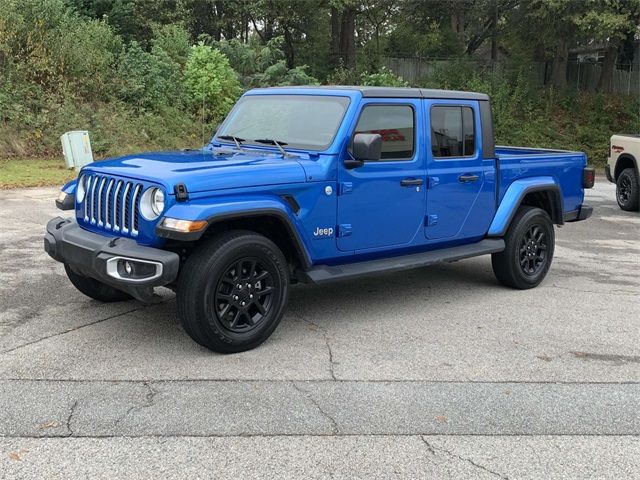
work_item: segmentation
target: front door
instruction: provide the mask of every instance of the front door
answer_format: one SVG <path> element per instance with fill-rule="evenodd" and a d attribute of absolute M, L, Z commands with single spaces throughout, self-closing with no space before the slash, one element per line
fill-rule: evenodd
<path fill-rule="evenodd" d="M 433 101 L 425 105 L 429 114 L 430 146 L 428 157 L 427 171 L 429 182 L 429 190 L 427 196 L 427 222 L 424 233 L 428 239 L 467 238 L 484 234 L 491 221 L 495 206 L 495 193 L 492 173 L 495 168 L 493 159 L 483 159 L 481 144 L 479 108 L 477 102 L 467 100 L 454 105 L 449 101 Z"/>
<path fill-rule="evenodd" d="M 355 133 L 376 133 L 382 135 L 382 158 L 378 161 L 368 161 L 361 167 L 347 170 L 341 162 L 339 168 L 338 229 L 337 245 L 340 251 L 352 251 L 406 245 L 418 236 L 422 237 L 425 207 L 425 157 L 416 133 L 423 130 L 420 99 L 369 99 L 362 102 L 361 109 L 352 131 L 352 138 Z"/>

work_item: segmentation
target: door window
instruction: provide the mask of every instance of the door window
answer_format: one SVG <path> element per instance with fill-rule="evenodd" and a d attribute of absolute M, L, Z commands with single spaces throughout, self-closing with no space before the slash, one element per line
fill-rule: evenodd
<path fill-rule="evenodd" d="M 406 105 L 368 105 L 363 108 L 354 133 L 367 133 L 380 134 L 382 138 L 382 147 L 381 160 L 391 161 L 396 160 L 407 160 L 412 158 L 414 154 L 415 125 L 413 107 Z"/>
<path fill-rule="evenodd" d="M 460 157 L 473 156 L 475 152 L 475 128 L 473 111 L 471 107 L 457 106 L 433 106 L 431 109 L 431 133 L 432 153 L 435 158 Z"/>

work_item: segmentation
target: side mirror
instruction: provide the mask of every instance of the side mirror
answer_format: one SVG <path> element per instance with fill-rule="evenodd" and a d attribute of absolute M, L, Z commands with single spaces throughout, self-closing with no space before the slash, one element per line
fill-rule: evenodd
<path fill-rule="evenodd" d="M 365 161 L 377 161 L 381 159 L 382 139 L 381 135 L 377 134 L 369 134 L 359 133 L 354 136 L 352 149 L 355 160 L 346 160 L 344 165 L 348 168 L 355 168 L 363 165 Z"/>

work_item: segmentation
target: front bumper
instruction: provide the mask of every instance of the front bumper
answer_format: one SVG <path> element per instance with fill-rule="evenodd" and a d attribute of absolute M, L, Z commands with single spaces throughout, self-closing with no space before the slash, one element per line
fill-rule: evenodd
<path fill-rule="evenodd" d="M 605 166 L 605 173 L 606 177 L 609 182 L 615 183 L 615 179 L 613 177 L 611 173 L 610 165 L 608 164 L 606 165 Z"/>
<path fill-rule="evenodd" d="M 68 265 L 82 275 L 90 277 L 124 291 L 141 300 L 148 301 L 153 294 L 153 287 L 166 285 L 174 281 L 178 274 L 180 259 L 176 253 L 139 245 L 134 240 L 127 238 L 104 236 L 84 230 L 71 218 L 55 217 L 48 222 L 44 239 L 44 249 L 53 259 Z M 141 278 L 126 278 L 118 273 L 118 269 L 113 266 L 120 260 L 154 266 L 153 273 Z"/>

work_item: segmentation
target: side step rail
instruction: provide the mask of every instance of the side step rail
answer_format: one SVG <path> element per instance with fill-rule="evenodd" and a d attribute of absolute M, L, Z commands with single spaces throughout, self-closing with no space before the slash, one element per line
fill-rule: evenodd
<path fill-rule="evenodd" d="M 505 249 L 504 239 L 485 239 L 477 243 L 441 249 L 420 253 L 336 266 L 318 265 L 305 272 L 310 280 L 314 283 L 322 283 L 337 280 L 348 279 L 383 272 L 393 272 L 460 260 L 481 255 L 500 252 Z"/>

